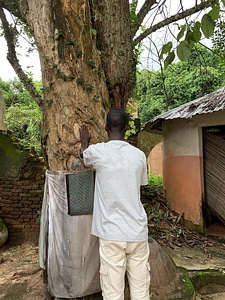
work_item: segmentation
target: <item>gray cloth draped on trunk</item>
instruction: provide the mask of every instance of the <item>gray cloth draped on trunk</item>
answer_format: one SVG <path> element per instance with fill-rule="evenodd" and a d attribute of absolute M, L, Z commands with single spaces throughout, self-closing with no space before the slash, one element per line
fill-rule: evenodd
<path fill-rule="evenodd" d="M 68 215 L 68 204 L 67 199 L 65 173 L 54 173 L 47 170 L 46 176 L 43 203 L 42 206 L 39 245 L 39 262 L 42 269 L 46 270 L 48 279 L 48 290 L 53 297 L 64 298 L 73 298 L 80 297 L 96 293 L 100 291 L 99 270 L 99 261 L 98 238 L 90 234 L 91 230 L 92 215 L 80 215 L 72 216 Z"/>

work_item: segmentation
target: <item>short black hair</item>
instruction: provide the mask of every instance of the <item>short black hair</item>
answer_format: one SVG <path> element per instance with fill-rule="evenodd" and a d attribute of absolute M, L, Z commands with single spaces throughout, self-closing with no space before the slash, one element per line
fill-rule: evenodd
<path fill-rule="evenodd" d="M 123 130 L 128 124 L 128 117 L 125 111 L 119 108 L 113 108 L 108 112 L 106 120 L 106 125 L 108 129 L 118 128 L 119 130 Z"/>

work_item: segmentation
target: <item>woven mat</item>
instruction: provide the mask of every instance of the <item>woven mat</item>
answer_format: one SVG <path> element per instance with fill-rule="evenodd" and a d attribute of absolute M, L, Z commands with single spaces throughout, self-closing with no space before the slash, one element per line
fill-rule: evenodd
<path fill-rule="evenodd" d="M 71 215 L 77 215 L 92 214 L 93 212 L 94 185 L 94 171 L 90 170 L 87 170 L 83 171 L 79 171 L 78 173 L 66 174 L 67 197 L 68 201 L 68 214 Z"/>

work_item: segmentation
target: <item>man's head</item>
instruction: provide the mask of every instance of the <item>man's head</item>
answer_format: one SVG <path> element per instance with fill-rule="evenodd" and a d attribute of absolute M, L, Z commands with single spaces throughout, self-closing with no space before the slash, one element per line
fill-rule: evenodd
<path fill-rule="evenodd" d="M 106 122 L 106 130 L 111 130 L 109 131 L 116 130 L 120 132 L 123 131 L 126 131 L 128 127 L 128 117 L 125 111 L 121 109 L 117 108 L 113 108 L 115 109 L 111 109 L 107 115 Z"/>

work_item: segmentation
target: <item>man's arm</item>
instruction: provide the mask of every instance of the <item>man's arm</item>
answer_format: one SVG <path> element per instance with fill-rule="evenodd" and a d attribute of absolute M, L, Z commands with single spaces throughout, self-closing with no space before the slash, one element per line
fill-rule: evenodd
<path fill-rule="evenodd" d="M 86 148 L 88 148 L 91 137 L 91 135 L 89 133 L 88 129 L 86 125 L 82 125 L 79 130 L 80 132 L 80 138 L 81 142 L 80 155 L 82 159 L 83 157 L 83 153 Z"/>

